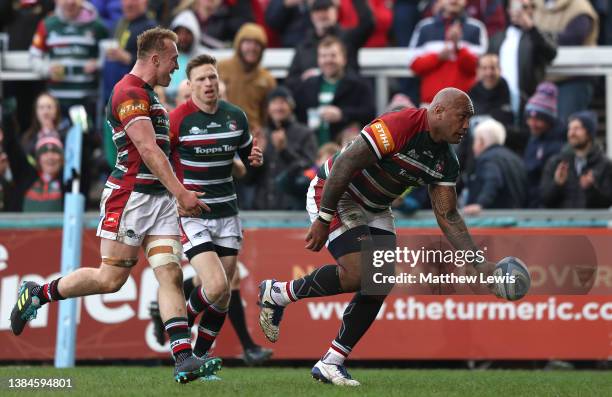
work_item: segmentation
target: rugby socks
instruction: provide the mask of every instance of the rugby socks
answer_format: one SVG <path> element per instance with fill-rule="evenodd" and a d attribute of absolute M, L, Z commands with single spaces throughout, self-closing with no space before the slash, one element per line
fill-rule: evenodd
<path fill-rule="evenodd" d="M 184 295 L 188 300 L 191 295 L 194 289 L 196 288 L 193 281 L 193 277 L 190 278 L 183 281 L 183 289 Z"/>
<path fill-rule="evenodd" d="M 199 357 L 201 357 L 205 355 L 211 347 L 222 327 L 228 311 L 228 308 L 219 308 L 215 305 L 211 305 L 203 314 L 198 327 L 198 334 L 194 349 L 194 354 Z"/>
<path fill-rule="evenodd" d="M 385 296 L 379 296 L 365 295 L 361 292 L 357 292 L 347 307 L 344 312 L 341 326 L 337 336 L 332 343 L 330 349 L 341 355 L 348 356 L 354 347 L 362 337 L 374 321 L 384 301 Z"/>
<path fill-rule="evenodd" d="M 339 365 L 343 365 L 345 360 L 350 352 L 352 350 L 345 346 L 340 345 L 335 341 L 333 341 L 331 346 L 324 356 L 322 357 L 321 361 L 326 364 Z"/>
<path fill-rule="evenodd" d="M 206 295 L 203 287 L 199 287 L 201 288 L 194 289 L 190 295 L 189 299 L 187 302 L 187 317 L 189 328 L 193 325 L 197 316 L 211 306 L 212 302 L 208 299 Z"/>
<path fill-rule="evenodd" d="M 187 318 L 181 317 L 175 317 L 165 322 L 164 325 L 169 337 L 171 350 L 176 362 L 179 363 L 185 359 L 192 356 L 193 352 L 191 347 L 190 330 L 187 322 Z"/>
<path fill-rule="evenodd" d="M 32 294 L 38 297 L 41 305 L 45 304 L 51 301 L 64 300 L 65 298 L 59 293 L 58 288 L 58 284 L 62 276 L 49 283 L 36 287 L 32 290 Z"/>
<path fill-rule="evenodd" d="M 300 299 L 327 296 L 339 294 L 343 292 L 340 285 L 339 271 L 337 265 L 325 265 L 318 268 L 308 275 L 302 278 L 288 282 L 275 282 L 272 288 L 271 298 L 277 304 L 283 306 Z"/>
<path fill-rule="evenodd" d="M 247 328 L 242 300 L 239 289 L 231 290 L 231 295 L 228 315 L 235 331 L 239 339 L 243 349 L 248 349 L 256 346 L 252 339 Z"/>

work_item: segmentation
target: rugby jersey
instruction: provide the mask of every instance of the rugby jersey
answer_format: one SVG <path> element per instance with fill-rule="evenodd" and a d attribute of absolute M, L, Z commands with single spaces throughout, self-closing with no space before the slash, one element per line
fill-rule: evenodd
<path fill-rule="evenodd" d="M 169 121 L 168 114 L 155 93 L 152 87 L 140 78 L 132 74 L 127 74 L 115 85 L 106 107 L 107 122 L 112 128 L 112 138 L 117 150 L 116 164 L 106 183 L 106 186 L 115 189 L 123 188 L 146 194 L 161 194 L 167 191 L 158 178 L 145 165 L 137 149 L 126 132 L 132 123 L 139 120 L 149 120 L 154 127 L 156 142 L 165 154 L 169 157 Z"/>
<path fill-rule="evenodd" d="M 219 101 L 218 109 L 213 115 L 201 111 L 193 101 L 190 99 L 170 113 L 171 161 L 178 178 L 188 190 L 198 191 L 206 194 L 200 199 L 211 208 L 211 212 L 202 212 L 201 219 L 212 219 L 232 216 L 238 214 L 237 198 L 232 176 L 233 159 L 237 151 L 247 148 L 252 142 L 252 137 L 249 131 L 247 117 L 241 109 L 225 101 Z"/>
<path fill-rule="evenodd" d="M 87 22 L 68 22 L 56 15 L 51 15 L 40 22 L 35 33 L 30 50 L 31 55 L 41 57 L 47 53 L 51 63 L 58 63 L 64 65 L 64 75 L 61 81 L 48 81 L 48 89 L 50 94 L 57 98 L 64 104 L 81 104 L 84 97 L 95 97 L 97 93 L 97 73 L 90 74 L 84 73 L 84 67 L 88 60 L 98 58 L 98 42 L 107 36 L 106 28 L 94 13 L 91 20 Z"/>
<path fill-rule="evenodd" d="M 459 175 L 459 162 L 450 144 L 445 142 L 437 143 L 430 138 L 426 109 L 404 109 L 399 111 L 386 113 L 369 124 L 361 131 L 361 136 L 378 159 L 377 163 L 356 173 L 349 185 L 347 192 L 362 206 L 372 212 L 380 212 L 386 210 L 394 200 L 408 188 L 429 184 L 437 184 L 454 186 Z M 319 171 L 318 177 L 325 180 L 341 151 L 326 161 Z"/>

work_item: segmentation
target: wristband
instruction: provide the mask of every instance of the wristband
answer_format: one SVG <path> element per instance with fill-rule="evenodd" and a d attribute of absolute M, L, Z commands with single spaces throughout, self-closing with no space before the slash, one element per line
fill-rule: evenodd
<path fill-rule="evenodd" d="M 336 211 L 325 207 L 320 207 L 319 209 L 319 213 L 321 213 L 322 212 L 333 216 L 334 215 Z"/>
<path fill-rule="evenodd" d="M 329 221 L 321 217 L 321 216 L 320 214 L 317 218 L 318 221 L 326 225 L 330 225 L 331 223 L 331 221 Z"/>
<path fill-rule="evenodd" d="M 333 219 L 333 215 L 325 212 L 319 211 L 318 216 L 318 218 L 329 224 L 332 220 Z"/>

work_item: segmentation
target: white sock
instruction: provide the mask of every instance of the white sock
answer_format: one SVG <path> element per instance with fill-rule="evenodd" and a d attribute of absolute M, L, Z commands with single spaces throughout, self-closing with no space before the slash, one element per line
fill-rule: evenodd
<path fill-rule="evenodd" d="M 326 354 L 323 357 L 321 361 L 326 364 L 339 365 L 343 365 L 344 362 L 346 358 L 345 356 L 339 353 L 332 348 L 330 347 Z"/>
<path fill-rule="evenodd" d="M 275 282 L 272 287 L 271 292 L 271 297 L 274 302 L 278 305 L 282 306 L 286 306 L 293 301 L 288 297 L 287 288 L 289 282 Z"/>

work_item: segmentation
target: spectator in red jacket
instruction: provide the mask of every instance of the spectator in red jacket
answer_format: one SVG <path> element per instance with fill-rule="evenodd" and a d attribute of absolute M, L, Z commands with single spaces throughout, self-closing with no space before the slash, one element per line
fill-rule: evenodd
<path fill-rule="evenodd" d="M 490 37 L 506 28 L 507 23 L 504 8 L 505 1 L 501 0 L 467 0 L 466 11 L 467 15 L 484 23 L 487 29 L 488 35 Z"/>
<path fill-rule="evenodd" d="M 385 0 L 367 0 L 374 17 L 374 30 L 370 36 L 364 47 L 387 47 L 389 44 L 389 36 L 393 20 L 393 13 L 392 11 L 393 1 Z M 359 19 L 352 0 L 340 0 L 339 17 L 338 23 L 344 28 L 353 28 L 358 25 Z"/>
<path fill-rule="evenodd" d="M 426 104 L 430 103 L 437 92 L 446 87 L 455 87 L 468 92 L 475 82 L 477 65 L 479 56 L 485 53 L 488 43 L 486 28 L 483 23 L 465 15 L 465 8 L 466 0 L 444 0 L 441 12 L 434 16 L 423 20 L 418 24 L 412 37 L 410 45 L 412 55 L 410 65 L 415 74 L 421 77 L 421 102 Z"/>

